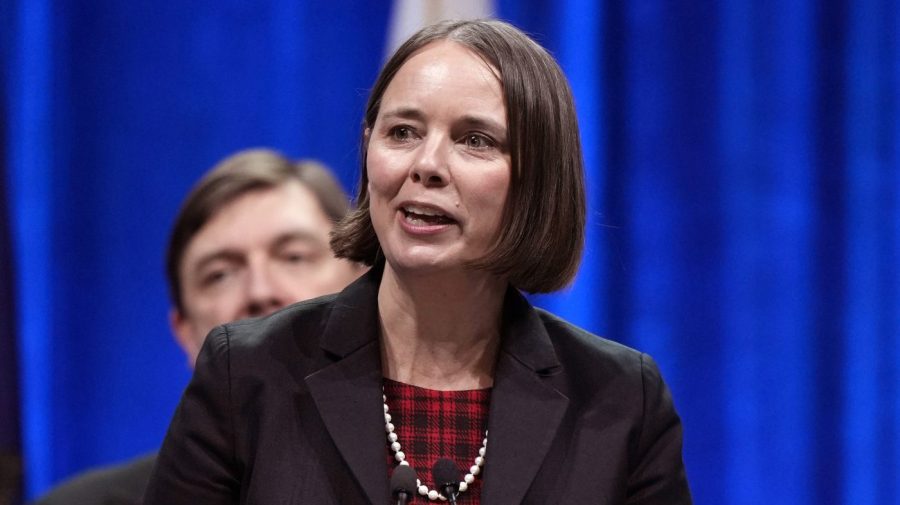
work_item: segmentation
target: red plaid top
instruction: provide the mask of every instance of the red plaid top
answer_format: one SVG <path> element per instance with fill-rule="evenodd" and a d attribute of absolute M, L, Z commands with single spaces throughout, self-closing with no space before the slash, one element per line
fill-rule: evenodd
<path fill-rule="evenodd" d="M 435 391 L 384 379 L 384 392 L 401 449 L 406 454 L 406 460 L 416 472 L 418 478 L 430 489 L 435 489 L 431 470 L 437 459 L 446 458 L 455 461 L 460 470 L 460 480 L 473 464 L 483 441 L 487 423 L 491 389 L 456 391 Z M 483 471 L 468 488 L 458 496 L 457 504 L 480 505 Z M 386 452 L 388 460 L 389 477 L 397 463 L 386 440 Z M 411 503 L 429 503 L 428 498 L 417 493 Z M 490 459 L 489 450 L 484 459 Z"/>

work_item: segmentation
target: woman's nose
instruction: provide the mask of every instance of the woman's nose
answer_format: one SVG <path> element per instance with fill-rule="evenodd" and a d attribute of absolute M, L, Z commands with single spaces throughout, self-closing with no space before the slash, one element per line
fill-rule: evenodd
<path fill-rule="evenodd" d="M 413 182 L 424 184 L 426 186 L 441 186 L 446 185 L 449 177 L 449 149 L 444 140 L 432 137 L 423 143 L 410 171 L 410 177 Z"/>

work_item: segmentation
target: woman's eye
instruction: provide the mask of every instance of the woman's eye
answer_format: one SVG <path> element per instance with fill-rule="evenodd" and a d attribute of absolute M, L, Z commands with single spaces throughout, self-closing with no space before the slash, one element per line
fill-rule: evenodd
<path fill-rule="evenodd" d="M 389 133 L 391 137 L 395 140 L 400 141 L 405 141 L 410 140 L 413 136 L 412 130 L 406 126 L 398 126 L 391 129 Z"/>
<path fill-rule="evenodd" d="M 465 143 L 467 147 L 475 149 L 484 149 L 492 147 L 495 145 L 493 141 L 487 137 L 481 134 L 468 134 L 465 138 Z"/>

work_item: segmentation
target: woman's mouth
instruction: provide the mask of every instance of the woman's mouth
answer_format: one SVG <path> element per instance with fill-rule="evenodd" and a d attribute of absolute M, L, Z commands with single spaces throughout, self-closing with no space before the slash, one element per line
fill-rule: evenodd
<path fill-rule="evenodd" d="M 415 205 L 406 205 L 400 208 L 404 215 L 405 221 L 414 226 L 430 226 L 451 224 L 456 223 L 456 221 L 438 210 L 430 207 L 426 207 Z"/>

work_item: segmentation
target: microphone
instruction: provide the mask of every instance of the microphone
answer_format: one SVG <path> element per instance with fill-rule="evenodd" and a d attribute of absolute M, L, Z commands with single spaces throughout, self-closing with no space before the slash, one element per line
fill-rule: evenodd
<path fill-rule="evenodd" d="M 417 487 L 415 471 L 410 466 L 401 464 L 394 468 L 390 481 L 392 495 L 396 500 L 396 505 L 406 505 L 413 496 Z"/>
<path fill-rule="evenodd" d="M 432 474 L 435 485 L 441 494 L 446 497 L 450 504 L 456 505 L 456 499 L 459 492 L 460 480 L 460 471 L 455 462 L 445 458 L 442 458 L 436 461 L 432 469 Z"/>

